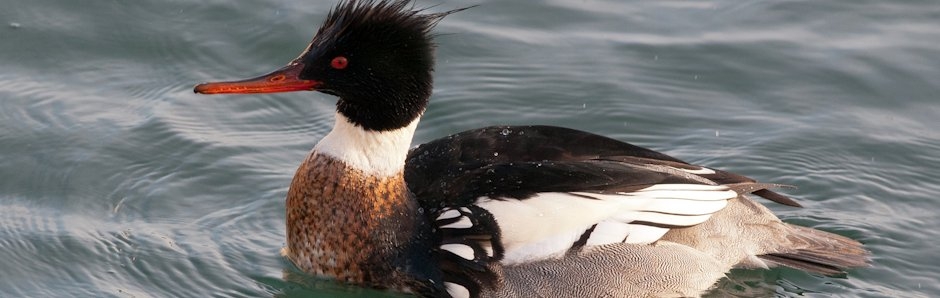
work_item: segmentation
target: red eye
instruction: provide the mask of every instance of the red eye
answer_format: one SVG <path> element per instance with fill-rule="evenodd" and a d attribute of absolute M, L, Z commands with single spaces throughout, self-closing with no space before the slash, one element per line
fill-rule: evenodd
<path fill-rule="evenodd" d="M 338 56 L 334 58 L 333 58 L 331 62 L 331 67 L 338 70 L 345 69 L 348 65 L 348 59 L 343 56 Z"/>

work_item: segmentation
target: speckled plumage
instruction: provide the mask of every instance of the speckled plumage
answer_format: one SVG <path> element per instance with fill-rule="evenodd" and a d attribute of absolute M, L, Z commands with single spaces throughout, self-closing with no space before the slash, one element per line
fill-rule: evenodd
<path fill-rule="evenodd" d="M 405 186 L 402 174 L 386 177 L 370 176 L 331 157 L 312 152 L 299 167 L 295 175 L 287 196 L 287 243 L 286 256 L 303 271 L 314 274 L 332 277 L 345 282 L 411 292 L 411 279 L 403 268 L 396 266 L 403 253 L 414 247 L 413 237 L 426 233 L 416 221 L 421 216 L 416 203 Z"/>

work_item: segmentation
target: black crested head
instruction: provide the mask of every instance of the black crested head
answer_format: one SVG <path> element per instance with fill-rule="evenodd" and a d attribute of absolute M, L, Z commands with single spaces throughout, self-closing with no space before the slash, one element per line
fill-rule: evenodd
<path fill-rule="evenodd" d="M 432 29 L 443 17 L 466 8 L 439 13 L 423 13 L 423 9 L 416 9 L 410 0 L 344 0 L 332 9 L 308 47 L 301 55 L 286 66 L 262 76 L 241 80 L 203 83 L 195 86 L 194 92 L 204 94 L 233 94 L 286 92 L 315 90 L 338 96 L 337 110 L 356 125 L 366 130 L 385 131 L 404 127 L 418 118 L 425 109 L 432 90 L 432 71 L 434 66 Z"/>
<path fill-rule="evenodd" d="M 434 59 L 433 55 L 434 47 L 431 30 L 445 16 L 461 9 L 441 13 L 423 14 L 421 9 L 415 10 L 410 0 L 348 0 L 340 3 L 331 11 L 306 51 L 293 62 L 304 65 L 298 78 L 320 82 L 316 90 L 340 97 L 337 103 L 337 110 L 355 124 L 367 130 L 382 131 L 405 127 L 424 112 L 432 90 Z"/>

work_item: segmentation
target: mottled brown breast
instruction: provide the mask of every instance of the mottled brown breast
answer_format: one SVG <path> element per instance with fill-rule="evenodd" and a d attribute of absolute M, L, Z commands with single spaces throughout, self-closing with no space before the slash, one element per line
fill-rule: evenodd
<path fill-rule="evenodd" d="M 294 264 L 307 273 L 331 277 L 345 282 L 363 285 L 404 289 L 390 280 L 402 277 L 394 261 L 402 254 L 415 232 L 417 203 L 410 197 L 401 172 L 391 177 L 375 177 L 350 167 L 338 160 L 313 152 L 301 165 L 294 177 L 287 198 L 287 256 Z"/>

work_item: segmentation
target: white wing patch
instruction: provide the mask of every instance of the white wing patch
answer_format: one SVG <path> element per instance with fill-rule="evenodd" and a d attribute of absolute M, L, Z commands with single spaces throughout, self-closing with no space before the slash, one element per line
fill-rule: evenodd
<path fill-rule="evenodd" d="M 462 258 L 469 260 L 474 260 L 474 250 L 470 246 L 463 244 L 445 244 L 440 246 L 440 248 L 449 251 Z"/>
<path fill-rule="evenodd" d="M 597 224 L 586 243 L 587 246 L 600 245 L 620 242 L 641 244 L 654 242 L 663 236 L 669 229 L 667 228 L 637 224 L 629 224 L 615 220 L 606 220 Z"/>
<path fill-rule="evenodd" d="M 692 174 L 699 175 L 713 174 L 717 173 L 713 170 L 708 168 L 702 167 L 698 169 L 690 169 L 676 168 L 678 169 L 685 172 Z"/>
<path fill-rule="evenodd" d="M 633 227 L 630 224 L 615 220 L 604 220 L 597 224 L 587 240 L 586 245 L 591 246 L 624 241 L 624 235 L 629 235 Z"/>
<path fill-rule="evenodd" d="M 702 191 L 719 191 L 730 190 L 728 187 L 720 185 L 693 184 L 692 184 L 657 184 L 637 191 L 642 192 L 642 191 L 661 190 L 670 190 L 679 191 L 683 190 Z"/>
<path fill-rule="evenodd" d="M 441 220 L 450 219 L 456 218 L 462 216 L 460 212 L 461 211 L 459 211 L 455 209 L 449 209 L 451 210 L 447 210 L 437 217 L 437 220 Z"/>
<path fill-rule="evenodd" d="M 502 241 L 505 251 L 503 263 L 512 263 L 553 256 L 559 253 L 564 253 L 585 230 L 599 221 L 614 214 L 615 204 L 611 202 L 581 197 L 567 193 L 539 193 L 536 197 L 523 200 L 512 199 L 496 200 L 485 197 L 478 200 L 475 204 L 493 215 L 501 229 Z"/>
<path fill-rule="evenodd" d="M 458 298 L 467 298 L 471 297 L 470 292 L 467 288 L 461 285 L 455 283 L 449 282 L 444 282 L 446 290 L 451 297 Z"/>
<path fill-rule="evenodd" d="M 511 264 L 561 256 L 593 226 L 595 227 L 588 236 L 586 245 L 598 245 L 623 242 L 636 243 L 649 243 L 657 240 L 673 226 L 689 226 L 703 222 L 727 205 L 727 200 L 735 198 L 738 194 L 727 187 L 719 185 L 677 184 L 660 184 L 629 193 L 604 194 L 585 192 L 558 192 L 540 193 L 528 199 L 495 199 L 482 196 L 475 204 L 491 213 L 500 227 L 505 254 L 502 263 Z"/>

